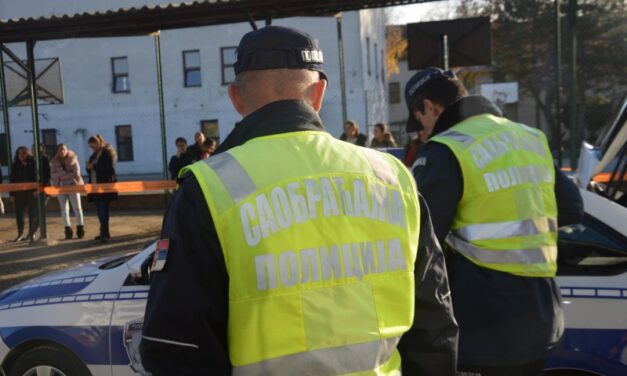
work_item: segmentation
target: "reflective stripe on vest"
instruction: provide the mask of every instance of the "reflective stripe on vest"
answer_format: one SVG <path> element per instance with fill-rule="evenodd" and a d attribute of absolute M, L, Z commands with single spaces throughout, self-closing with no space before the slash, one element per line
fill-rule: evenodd
<path fill-rule="evenodd" d="M 234 375 L 291 374 L 296 375 L 355 374 L 364 375 L 394 375 L 399 372 L 401 359 L 396 347 L 399 338 L 412 325 L 414 300 L 414 266 L 417 255 L 420 211 L 413 177 L 401 163 L 391 156 L 336 140 L 326 133 L 305 131 L 256 138 L 243 145 L 184 168 L 193 173 L 200 185 L 210 210 L 222 248 L 229 278 L 228 345 Z"/>
<path fill-rule="evenodd" d="M 229 193 L 232 199 L 235 203 L 239 203 L 241 200 L 255 192 L 256 188 L 250 177 L 243 168 L 240 163 L 227 152 L 226 152 L 204 160 L 203 162 L 213 169 L 219 177 Z"/>
<path fill-rule="evenodd" d="M 487 239 L 499 239 L 520 236 L 528 236 L 557 231 L 557 222 L 555 219 L 541 218 L 528 220 L 475 224 L 452 230 L 453 234 L 462 239 L 467 241 L 471 241 Z"/>
<path fill-rule="evenodd" d="M 289 355 L 239 367 L 233 367 L 233 376 L 254 376 L 277 375 L 324 376 L 341 375 L 377 369 L 390 359 L 401 337 L 397 337 L 376 341 L 311 351 Z"/>
<path fill-rule="evenodd" d="M 444 144 L 454 153 L 460 166 L 463 178 L 463 193 L 446 243 L 479 266 L 520 276 L 537 277 L 553 277 L 556 271 L 557 213 L 554 190 L 555 178 L 554 165 L 546 138 L 541 131 L 491 115 L 485 114 L 468 118 L 444 132 L 435 136 L 430 140 Z"/>
<path fill-rule="evenodd" d="M 453 235 L 449 234 L 446 239 L 447 243 L 456 250 L 467 257 L 485 264 L 519 264 L 523 265 L 532 264 L 539 264 L 553 262 L 555 261 L 553 256 L 557 251 L 557 246 L 550 246 L 522 249 L 517 249 L 495 250 L 480 248 Z"/>

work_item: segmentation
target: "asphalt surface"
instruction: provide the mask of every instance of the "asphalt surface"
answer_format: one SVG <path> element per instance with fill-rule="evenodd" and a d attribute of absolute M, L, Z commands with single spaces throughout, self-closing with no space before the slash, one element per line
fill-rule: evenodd
<path fill-rule="evenodd" d="M 17 236 L 14 214 L 10 213 L 0 216 L 0 291 L 4 290 L 13 285 L 32 278 L 41 274 L 73 266 L 93 260 L 117 254 L 124 254 L 142 249 L 146 242 L 158 237 L 161 227 L 163 213 L 159 211 L 145 211 L 141 212 L 111 212 L 110 229 L 112 237 L 109 242 L 103 244 L 92 239 L 98 234 L 99 225 L 95 212 L 85 212 L 85 228 L 86 234 L 83 239 L 64 240 L 64 227 L 59 214 L 49 213 L 47 220 L 48 236 L 46 240 L 39 240 L 32 244 L 26 241 L 16 243 L 11 241 Z M 75 232 L 74 219 L 72 218 Z"/>

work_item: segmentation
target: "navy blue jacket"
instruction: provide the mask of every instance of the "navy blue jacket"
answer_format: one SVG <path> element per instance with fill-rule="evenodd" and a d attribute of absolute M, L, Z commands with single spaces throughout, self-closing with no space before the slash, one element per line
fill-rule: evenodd
<path fill-rule="evenodd" d="M 188 173 L 179 178 L 180 187 L 175 194 L 164 218 L 162 238 L 171 240 L 164 270 L 153 273 L 146 311 L 140 350 L 143 365 L 153 376 L 172 375 L 231 375 L 227 341 L 228 293 L 229 280 L 221 247 L 213 221 L 200 187 L 194 176 Z M 444 376 L 455 374 L 458 325 L 454 321 L 443 253 L 435 237 L 425 202 L 421 198 L 421 223 L 418 255 L 415 267 L 415 310 L 413 326 L 402 337 L 398 345 L 404 374 Z M 318 115 L 307 105 L 298 101 L 278 101 L 264 107 L 245 118 L 222 143 L 215 154 L 221 153 L 257 137 L 283 133 L 324 129 Z M 286 374 L 299 374 L 299 370 L 286 370 Z M 267 166 L 269 175 L 275 166 Z"/>
<path fill-rule="evenodd" d="M 447 252 L 447 265 L 455 315 L 460 327 L 459 350 L 458 355 L 460 365 L 514 365 L 544 359 L 557 345 L 563 332 L 563 319 L 559 291 L 553 278 L 524 278 L 480 267 L 455 252 Z M 436 236 L 442 245 L 451 228 L 463 190 L 463 179 L 460 166 L 454 153 L 445 145 L 437 142 L 427 142 L 418 150 L 413 169 L 418 188 L 431 210 L 433 224 Z M 432 136 L 443 132 L 469 117 L 487 113 L 502 117 L 501 110 L 484 97 L 469 96 L 457 101 L 443 112 L 436 123 Z M 558 224 L 561 226 L 579 222 L 583 216 L 583 203 L 578 188 L 557 168 L 555 190 L 558 209 Z"/>

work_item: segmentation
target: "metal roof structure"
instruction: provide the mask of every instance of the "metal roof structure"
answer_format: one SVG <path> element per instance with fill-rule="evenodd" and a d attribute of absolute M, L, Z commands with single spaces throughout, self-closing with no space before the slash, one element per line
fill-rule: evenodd
<path fill-rule="evenodd" d="M 23 42 L 29 40 L 37 41 L 59 39 L 145 35 L 161 30 L 195 27 L 268 19 L 301 16 L 323 16 L 345 11 L 433 1 L 433 0 L 258 0 L 200 0 L 192 2 L 124 8 L 102 12 L 90 12 L 47 17 L 0 20 L 0 43 Z"/>

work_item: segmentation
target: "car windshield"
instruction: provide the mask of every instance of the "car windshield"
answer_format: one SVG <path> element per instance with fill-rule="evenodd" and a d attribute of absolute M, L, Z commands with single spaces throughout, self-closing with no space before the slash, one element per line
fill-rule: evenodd
<path fill-rule="evenodd" d="M 591 184 L 591 189 L 596 192 L 615 202 L 624 207 L 627 207 L 627 143 L 623 143 L 620 149 L 603 170 L 603 171 L 593 176 Z"/>

